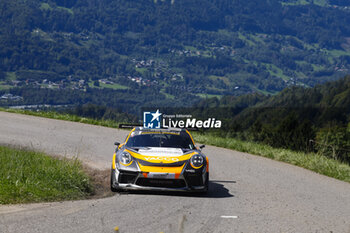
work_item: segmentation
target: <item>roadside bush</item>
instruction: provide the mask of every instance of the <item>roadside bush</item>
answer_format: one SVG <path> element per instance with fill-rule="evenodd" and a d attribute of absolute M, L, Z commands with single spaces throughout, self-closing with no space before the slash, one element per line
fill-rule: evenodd
<path fill-rule="evenodd" d="M 316 135 L 315 146 L 318 152 L 326 156 L 336 159 L 338 159 L 345 162 L 350 163 L 350 122 L 347 127 L 345 126 L 335 125 L 335 123 L 329 123 L 328 125 L 318 131 Z"/>

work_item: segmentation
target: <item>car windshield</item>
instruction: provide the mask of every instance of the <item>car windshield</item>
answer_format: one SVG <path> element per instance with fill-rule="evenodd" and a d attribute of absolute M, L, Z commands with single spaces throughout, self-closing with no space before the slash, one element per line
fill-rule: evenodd
<path fill-rule="evenodd" d="M 191 139 L 189 135 L 187 134 L 180 135 L 180 134 L 155 133 L 152 133 L 142 134 L 142 133 L 138 135 L 131 134 L 126 144 L 127 147 L 135 148 L 142 147 L 169 147 L 176 148 L 189 149 L 193 149 L 195 148 Z"/>

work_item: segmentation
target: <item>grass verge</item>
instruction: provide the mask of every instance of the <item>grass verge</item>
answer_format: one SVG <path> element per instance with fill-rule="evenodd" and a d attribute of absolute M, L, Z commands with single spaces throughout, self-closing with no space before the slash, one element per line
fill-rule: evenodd
<path fill-rule="evenodd" d="M 80 161 L 76 159 L 61 159 L 52 157 L 39 152 L 35 152 L 21 149 L 17 149 L 0 146 L 0 204 L 21 203 L 49 201 L 71 200 L 84 198 L 94 194 L 94 188 Z"/>
<path fill-rule="evenodd" d="M 78 122 L 88 124 L 96 125 L 114 128 L 118 128 L 121 122 L 117 122 L 110 120 L 97 120 L 89 118 L 82 117 L 74 115 L 68 114 L 59 113 L 54 111 L 37 111 L 39 112 L 34 111 L 17 109 L 9 109 L 1 108 L 0 106 L 0 111 L 29 115 L 47 118 L 62 120 L 69 121 Z"/>
<path fill-rule="evenodd" d="M 338 179 L 343 181 L 350 182 L 350 166 L 341 162 L 324 156 L 316 153 L 310 153 L 298 152 L 285 149 L 275 148 L 267 145 L 251 142 L 242 141 L 232 138 L 225 138 L 209 135 L 202 135 L 195 132 L 193 135 L 196 142 L 202 143 L 235 150 L 252 154 L 258 155 L 279 161 L 285 162 L 291 164 L 308 169 L 321 174 Z"/>

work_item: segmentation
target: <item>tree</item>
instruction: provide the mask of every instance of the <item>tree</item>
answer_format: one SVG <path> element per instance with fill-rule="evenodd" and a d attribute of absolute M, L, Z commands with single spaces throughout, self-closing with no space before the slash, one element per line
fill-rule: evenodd
<path fill-rule="evenodd" d="M 6 74 L 6 73 L 0 70 L 0 80 L 5 80 L 7 75 Z"/>

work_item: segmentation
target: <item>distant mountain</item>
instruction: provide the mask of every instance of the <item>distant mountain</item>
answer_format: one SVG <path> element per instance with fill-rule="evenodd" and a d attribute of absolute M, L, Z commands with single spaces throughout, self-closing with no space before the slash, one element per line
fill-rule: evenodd
<path fill-rule="evenodd" d="M 289 86 L 311 86 L 341 77 L 348 73 L 350 68 L 350 10 L 348 1 L 336 0 L 199 0 L 136 0 L 132 1 L 120 0 L 29 0 L 23 1 L 1 0 L 0 8 L 0 89 L 8 89 L 12 87 L 27 88 L 28 85 L 41 88 L 80 89 L 93 88 L 97 89 L 106 88 L 113 90 L 135 90 L 151 88 L 161 93 L 169 100 L 174 99 L 186 93 L 200 97 L 208 96 L 237 95 L 254 92 L 266 93 L 276 93 Z"/>

